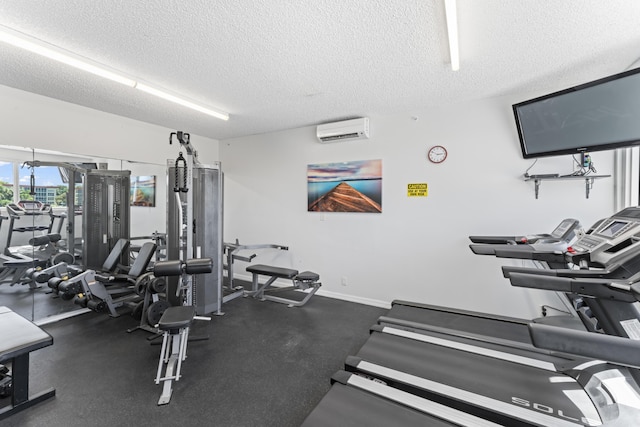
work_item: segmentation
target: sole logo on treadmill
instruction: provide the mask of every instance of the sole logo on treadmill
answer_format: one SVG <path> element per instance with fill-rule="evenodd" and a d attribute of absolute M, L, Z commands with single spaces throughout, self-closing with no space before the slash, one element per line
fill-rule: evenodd
<path fill-rule="evenodd" d="M 534 402 L 524 399 L 516 397 L 512 397 L 510 402 L 516 405 L 527 408 L 549 415 L 588 426 L 596 426 L 601 425 L 601 421 L 587 418 L 583 416 L 579 417 L 572 417 L 565 414 L 563 410 L 554 408 L 550 406 Z"/>

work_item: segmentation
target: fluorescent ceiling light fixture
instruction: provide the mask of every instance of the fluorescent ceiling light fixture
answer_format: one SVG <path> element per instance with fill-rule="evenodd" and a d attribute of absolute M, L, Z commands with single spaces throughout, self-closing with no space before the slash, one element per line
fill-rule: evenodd
<path fill-rule="evenodd" d="M 153 95 L 180 105 L 212 116 L 224 120 L 229 120 L 229 114 L 224 112 L 200 105 L 196 103 L 168 93 L 139 82 L 134 78 L 129 77 L 105 66 L 27 35 L 0 25 L 0 41 L 45 57 L 110 80 L 130 87 L 139 89 Z"/>
<path fill-rule="evenodd" d="M 205 107 L 158 89 L 139 82 L 135 86 L 135 88 L 150 94 L 186 107 L 220 119 L 225 121 L 229 119 L 228 113 L 223 112 L 211 109 L 212 108 Z"/>
<path fill-rule="evenodd" d="M 456 4 L 456 0 L 444 0 L 447 26 L 448 37 L 450 56 L 452 70 L 455 71 L 459 70 L 460 64 L 459 56 L 458 39 L 457 17 Z"/>
<path fill-rule="evenodd" d="M 99 76 L 131 87 L 135 87 L 135 80 L 129 78 L 107 69 L 103 66 L 95 63 L 70 52 L 66 51 L 5 27 L 0 27 L 0 41 L 65 64 Z"/>

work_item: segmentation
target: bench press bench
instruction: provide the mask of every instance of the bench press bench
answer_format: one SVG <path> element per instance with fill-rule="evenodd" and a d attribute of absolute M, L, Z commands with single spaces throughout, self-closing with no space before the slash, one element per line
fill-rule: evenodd
<path fill-rule="evenodd" d="M 297 306 L 303 306 L 317 291 L 321 285 L 318 274 L 313 272 L 307 271 L 300 273 L 297 270 L 286 268 L 258 264 L 247 266 L 246 271 L 252 273 L 252 287 L 250 291 L 245 291 L 245 296 L 252 296 L 263 301 L 267 300 L 286 304 L 290 307 Z M 273 292 L 279 292 L 294 289 L 304 290 L 311 289 L 302 300 L 296 300 L 288 298 L 280 297 L 265 293 L 266 291 Z M 293 286 L 276 288 L 271 286 L 276 279 L 280 278 L 292 280 Z M 259 275 L 267 276 L 270 278 L 263 284 L 259 283 Z"/>
<path fill-rule="evenodd" d="M 29 395 L 29 358 L 30 352 L 53 344 L 53 339 L 49 334 L 33 323 L 4 306 L 0 306 L 0 363 L 11 361 L 12 386 L 11 391 L 11 403 L 5 406 L 0 407 L 0 419 L 4 418 L 54 396 L 55 396 L 55 389 L 51 388 L 33 395 Z"/>

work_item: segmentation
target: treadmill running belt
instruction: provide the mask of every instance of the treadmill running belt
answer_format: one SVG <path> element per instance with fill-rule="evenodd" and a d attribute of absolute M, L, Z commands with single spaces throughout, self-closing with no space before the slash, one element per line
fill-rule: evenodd
<path fill-rule="evenodd" d="M 427 415 L 374 395 L 336 382 L 330 390 L 303 423 L 301 427 L 325 427 L 338 426 L 343 427 L 348 426 L 387 427 L 391 426 L 406 427 L 424 426 L 441 427 L 451 427 L 453 424 L 432 416 Z"/>
<path fill-rule="evenodd" d="M 504 414 L 523 409 L 522 402 L 528 402 L 530 411 L 524 411 L 536 416 L 545 414 L 534 413 L 532 402 L 536 403 L 537 407 L 552 408 L 554 414 L 562 414 L 563 420 L 598 420 L 600 417 L 594 405 L 586 392 L 572 377 L 562 373 L 499 359 L 463 350 L 422 342 L 374 331 L 369 339 L 357 354 L 357 358 L 367 362 L 402 372 L 426 380 L 426 388 L 420 386 L 405 391 L 465 410 L 474 410 L 465 403 L 456 407 L 456 401 L 468 401 L 470 395 L 475 402 L 470 406 L 482 408 L 486 407 Z M 358 370 L 358 366 L 347 366 L 347 371 Z M 389 378 L 380 378 L 388 382 Z"/>
<path fill-rule="evenodd" d="M 464 314 L 449 311 L 435 307 L 429 308 L 426 305 L 424 308 L 400 304 L 394 304 L 387 317 L 402 319 L 441 327 L 484 335 L 530 344 L 530 340 L 527 326 L 527 322 L 522 321 L 522 323 L 513 318 L 513 320 L 506 318 L 498 320 L 474 314 L 472 311 Z"/>

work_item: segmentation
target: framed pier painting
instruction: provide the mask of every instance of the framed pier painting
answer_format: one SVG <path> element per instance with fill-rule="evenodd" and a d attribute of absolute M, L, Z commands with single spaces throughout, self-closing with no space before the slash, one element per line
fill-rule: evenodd
<path fill-rule="evenodd" d="M 320 164 L 311 164 L 307 166 L 308 212 L 345 212 L 382 213 L 382 160 L 377 160 L 367 160 Z"/>

